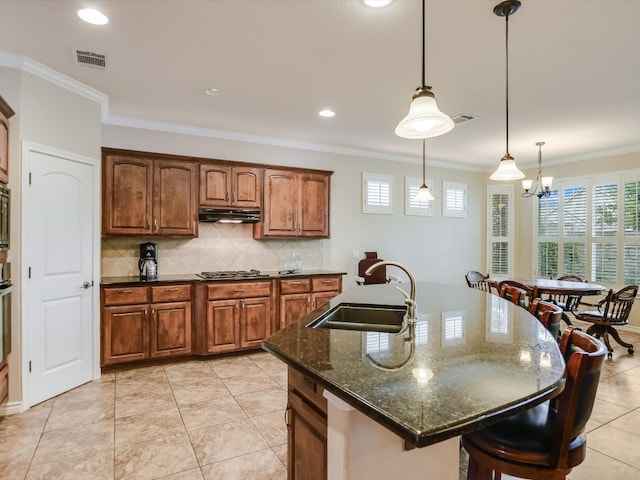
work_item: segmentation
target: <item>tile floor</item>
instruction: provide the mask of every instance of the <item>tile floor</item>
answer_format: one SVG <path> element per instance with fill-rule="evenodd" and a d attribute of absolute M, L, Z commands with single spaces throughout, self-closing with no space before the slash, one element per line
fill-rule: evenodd
<path fill-rule="evenodd" d="M 161 366 L 146 367 L 106 374 L 98 381 L 92 382 L 31 408 L 24 414 L 0 417 L 0 479 L 86 479 L 247 480 L 286 479 L 286 431 L 284 423 L 286 400 L 286 367 L 264 351 L 250 354 L 206 360 L 193 360 Z M 570 474 L 569 480 L 636 480 L 640 478 L 640 450 L 634 447 L 640 443 L 640 356 L 630 356 L 620 347 L 616 347 L 613 360 L 605 363 L 595 408 L 589 426 L 587 460 Z M 624 337 L 640 345 L 640 335 L 625 333 Z M 462 457 L 460 472 L 463 479 L 466 471 L 466 459 Z"/>

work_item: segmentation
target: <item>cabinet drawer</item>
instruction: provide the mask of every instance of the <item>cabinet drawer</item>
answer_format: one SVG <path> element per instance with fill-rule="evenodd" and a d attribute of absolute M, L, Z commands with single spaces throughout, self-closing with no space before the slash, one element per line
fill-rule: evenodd
<path fill-rule="evenodd" d="M 311 286 L 311 278 L 300 278 L 298 279 L 290 279 L 280 280 L 280 290 L 281 294 L 300 293 L 305 293 L 310 292 Z"/>
<path fill-rule="evenodd" d="M 104 306 L 113 305 L 124 305 L 148 303 L 148 287 L 122 287 L 120 288 L 104 288 Z"/>
<path fill-rule="evenodd" d="M 288 369 L 288 389 L 293 392 L 302 397 L 317 408 L 326 415 L 327 411 L 327 401 L 323 394 L 324 389 L 320 385 L 297 370 L 290 367 Z"/>
<path fill-rule="evenodd" d="M 191 297 L 191 285 L 187 284 L 188 285 L 173 285 L 157 286 L 151 287 L 151 303 L 181 301 L 189 301 Z"/>
<path fill-rule="evenodd" d="M 319 277 L 312 279 L 312 287 L 314 292 L 329 291 L 340 291 L 340 277 Z"/>
<path fill-rule="evenodd" d="M 211 284 L 207 286 L 207 294 L 209 300 L 241 298 L 262 297 L 271 296 L 271 281 L 254 281 L 252 282 L 241 282 L 219 283 Z"/>

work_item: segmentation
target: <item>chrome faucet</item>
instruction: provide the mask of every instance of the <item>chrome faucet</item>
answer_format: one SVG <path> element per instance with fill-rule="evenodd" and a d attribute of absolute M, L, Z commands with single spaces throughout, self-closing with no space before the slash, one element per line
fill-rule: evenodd
<path fill-rule="evenodd" d="M 407 319 L 408 323 L 412 324 L 416 322 L 416 307 L 415 296 L 416 284 L 414 275 L 409 268 L 402 264 L 391 261 L 381 261 L 374 264 L 365 271 L 365 275 L 369 276 L 379 267 L 387 265 L 392 265 L 398 267 L 406 273 L 410 281 L 410 295 L 400 287 L 395 287 L 402 293 L 405 298 L 405 303 L 407 306 Z"/>

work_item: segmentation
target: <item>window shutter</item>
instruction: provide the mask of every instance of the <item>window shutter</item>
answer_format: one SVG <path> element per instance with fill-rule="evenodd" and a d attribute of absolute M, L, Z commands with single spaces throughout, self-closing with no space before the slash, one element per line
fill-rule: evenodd
<path fill-rule="evenodd" d="M 433 209 L 432 205 L 433 201 L 420 201 L 415 198 L 419 191 L 422 184 L 422 178 L 405 177 L 405 215 L 433 216 Z M 425 182 L 431 194 L 434 195 L 433 181 L 429 179 L 425 179 Z"/>
<path fill-rule="evenodd" d="M 634 244 L 625 244 L 623 248 L 623 280 L 625 285 L 638 285 L 640 282 L 640 246 L 639 242 Z"/>
<path fill-rule="evenodd" d="M 625 182 L 624 187 L 624 237 L 636 237 L 640 236 L 640 180 L 634 180 L 636 181 Z"/>
<path fill-rule="evenodd" d="M 363 213 L 377 213 L 388 214 L 393 213 L 392 206 L 392 192 L 393 176 L 380 174 L 363 173 Z"/>
<path fill-rule="evenodd" d="M 563 218 L 563 235 L 569 237 L 582 237 L 586 236 L 587 230 L 587 189 L 583 186 L 572 186 L 563 189 L 563 206 L 562 210 Z"/>
<path fill-rule="evenodd" d="M 592 243 L 591 274 L 591 280 L 598 283 L 606 283 L 617 284 L 617 269 L 618 245 L 613 243 Z"/>
<path fill-rule="evenodd" d="M 592 186 L 592 235 L 595 237 L 605 237 L 616 236 L 618 232 L 618 185 L 614 183 L 606 183 Z"/>
<path fill-rule="evenodd" d="M 488 261 L 489 265 L 489 273 L 495 275 L 507 275 L 511 274 L 512 265 L 513 237 L 512 233 L 513 187 L 507 187 L 489 186 L 489 200 L 488 204 L 490 225 L 488 226 L 489 236 L 489 257 Z"/>
<path fill-rule="evenodd" d="M 558 276 L 558 242 L 538 242 L 538 267 L 537 271 L 539 276 L 553 278 Z"/>
<path fill-rule="evenodd" d="M 538 235 L 544 237 L 558 237 L 559 227 L 559 194 L 558 190 L 552 190 L 549 197 L 540 198 L 538 206 Z"/>
<path fill-rule="evenodd" d="M 466 205 L 466 184 L 447 182 L 443 182 L 443 216 L 452 217 L 466 217 L 467 208 Z"/>
<path fill-rule="evenodd" d="M 587 279 L 587 270 L 586 259 L 587 261 L 586 247 L 586 243 L 570 242 L 563 242 L 563 254 L 562 275 L 576 275 L 584 279 Z"/>

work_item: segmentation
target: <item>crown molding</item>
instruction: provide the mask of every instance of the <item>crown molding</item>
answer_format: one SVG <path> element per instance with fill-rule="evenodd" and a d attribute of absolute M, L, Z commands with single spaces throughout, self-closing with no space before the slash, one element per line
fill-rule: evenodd
<path fill-rule="evenodd" d="M 47 66 L 28 57 L 5 52 L 0 52 L 0 66 L 17 69 L 29 73 L 49 82 L 99 104 L 101 109 L 101 118 L 103 122 L 108 116 L 109 107 L 108 102 L 108 96 L 101 92 L 59 72 Z"/>

